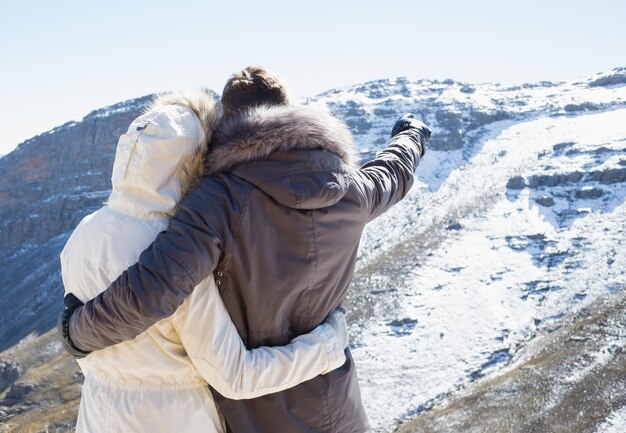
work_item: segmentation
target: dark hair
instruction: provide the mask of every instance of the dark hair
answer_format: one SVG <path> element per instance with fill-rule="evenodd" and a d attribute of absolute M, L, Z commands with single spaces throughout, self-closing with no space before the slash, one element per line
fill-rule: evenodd
<path fill-rule="evenodd" d="M 289 105 L 289 98 L 287 88 L 278 75 L 262 67 L 256 66 L 249 66 L 239 72 L 234 74 L 227 82 L 222 92 L 221 101 L 225 118 L 232 116 L 254 107 L 265 105 Z"/>

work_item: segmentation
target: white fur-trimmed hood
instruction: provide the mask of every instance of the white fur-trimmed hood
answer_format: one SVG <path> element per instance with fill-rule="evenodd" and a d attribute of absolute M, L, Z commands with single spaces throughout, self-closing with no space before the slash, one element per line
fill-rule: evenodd
<path fill-rule="evenodd" d="M 205 155 L 214 130 L 221 117 L 221 109 L 211 94 L 205 91 L 175 92 L 157 96 L 141 115 L 132 122 L 127 131 L 118 141 L 112 175 L 112 190 L 107 204 L 113 209 L 131 216 L 147 219 L 154 219 L 172 215 L 186 194 L 196 185 L 203 173 L 203 164 Z"/>
<path fill-rule="evenodd" d="M 184 197 L 193 187 L 198 182 L 204 171 L 204 159 L 209 147 L 214 131 L 222 117 L 221 105 L 217 102 L 212 94 L 207 89 L 186 91 L 180 90 L 157 95 L 146 108 L 144 113 L 148 113 L 165 106 L 176 105 L 183 106 L 192 110 L 200 121 L 204 134 L 204 139 L 195 152 L 180 161 L 178 172 L 181 188 L 181 196 Z"/>
<path fill-rule="evenodd" d="M 346 124 L 326 111 L 302 106 L 294 107 L 259 107 L 221 123 L 214 132 L 213 139 L 205 163 L 206 175 L 230 170 L 241 164 L 265 158 L 275 151 L 283 151 L 324 149 L 340 157 L 346 165 L 353 166 L 356 162 L 356 149 L 352 135 Z"/>

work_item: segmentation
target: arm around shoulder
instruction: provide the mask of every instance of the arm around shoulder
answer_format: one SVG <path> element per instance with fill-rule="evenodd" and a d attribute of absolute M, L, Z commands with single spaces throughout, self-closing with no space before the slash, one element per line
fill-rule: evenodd
<path fill-rule="evenodd" d="M 69 323 L 69 337 L 76 348 L 85 351 L 94 351 L 133 338 L 158 321 L 173 314 L 178 307 L 192 291 L 196 285 L 213 271 L 219 260 L 223 246 L 222 232 L 227 232 L 228 218 L 223 195 L 204 187 L 195 189 L 183 203 L 180 209 L 172 218 L 166 231 L 160 233 L 152 244 L 141 255 L 137 264 L 130 267 L 102 293 L 76 310 Z"/>
<path fill-rule="evenodd" d="M 173 318 L 173 323 L 189 356 L 200 375 L 218 392 L 226 398 L 235 399 L 245 399 L 258 397 L 290 388 L 339 367 L 345 363 L 345 349 L 347 345 L 347 329 L 343 312 L 334 312 L 326 321 L 308 334 L 301 335 L 285 346 L 265 347 L 248 350 L 244 344 L 224 305 L 212 278 L 201 283 Z"/>

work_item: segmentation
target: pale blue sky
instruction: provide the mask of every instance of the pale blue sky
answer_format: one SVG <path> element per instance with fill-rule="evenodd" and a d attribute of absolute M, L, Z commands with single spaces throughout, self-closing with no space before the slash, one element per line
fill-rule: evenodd
<path fill-rule="evenodd" d="M 380 78 L 451 78 L 462 81 L 516 83 L 543 80 L 567 80 L 626 65 L 626 0 L 529 0 L 513 2 L 504 0 L 356 1 L 327 0 L 295 1 L 127 1 L 111 0 L 102 2 L 25 0 L 0 3 L 0 96 L 1 156 L 24 140 L 72 119 L 79 119 L 93 109 L 157 91 L 204 86 L 220 91 L 228 75 L 249 64 L 262 64 L 280 73 L 289 83 L 295 97 L 310 96 L 332 88 Z"/>

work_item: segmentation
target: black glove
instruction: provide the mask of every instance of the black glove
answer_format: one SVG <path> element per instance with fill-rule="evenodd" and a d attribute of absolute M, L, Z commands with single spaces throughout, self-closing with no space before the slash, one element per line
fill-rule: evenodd
<path fill-rule="evenodd" d="M 419 140 L 420 146 L 420 156 L 423 156 L 425 152 L 425 145 L 431 135 L 431 131 L 427 125 L 415 118 L 413 114 L 408 113 L 397 120 L 392 129 L 391 138 L 401 132 L 409 130 L 418 133 L 421 139 Z"/>
<path fill-rule="evenodd" d="M 62 344 L 66 351 L 75 358 L 79 359 L 86 356 L 91 352 L 84 351 L 77 348 L 72 341 L 69 334 L 69 325 L 71 317 L 76 310 L 84 305 L 78 298 L 71 293 L 68 293 L 64 298 L 65 308 L 60 315 L 57 324 L 57 332 L 61 338 Z"/>

